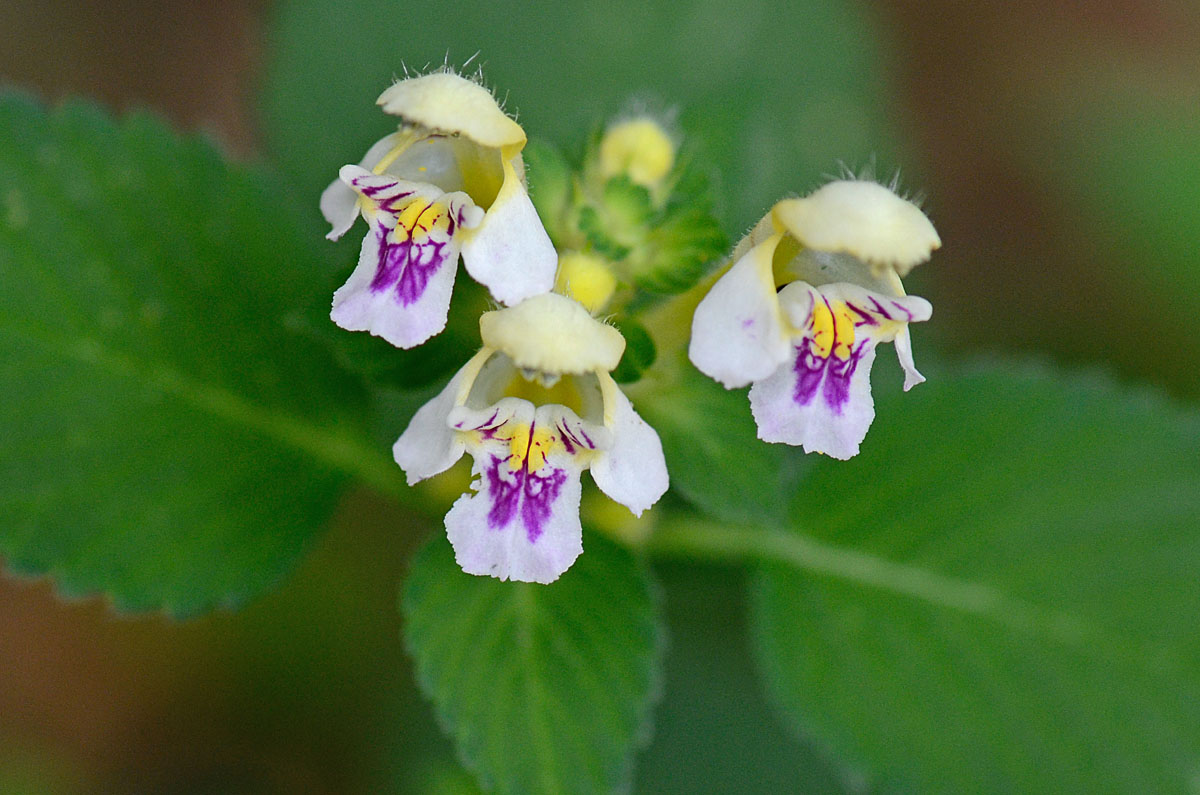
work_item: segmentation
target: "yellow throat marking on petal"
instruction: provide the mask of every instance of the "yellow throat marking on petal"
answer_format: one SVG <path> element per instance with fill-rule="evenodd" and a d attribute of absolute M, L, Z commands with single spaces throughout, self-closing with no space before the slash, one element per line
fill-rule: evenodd
<path fill-rule="evenodd" d="M 810 321 L 814 344 L 813 353 L 822 358 L 829 358 L 831 354 L 837 358 L 844 361 L 850 358 L 851 352 L 855 339 L 855 323 L 850 311 L 844 302 L 836 301 L 831 304 L 822 299 L 815 302 Z"/>
<path fill-rule="evenodd" d="M 410 240 L 416 245 L 424 245 L 432 236 L 444 240 L 448 235 L 450 224 L 449 209 L 444 203 L 417 198 L 404 207 L 397 217 L 397 222 L 392 234 L 394 242 L 401 243 Z"/>
<path fill-rule="evenodd" d="M 509 441 L 510 456 L 507 463 L 511 471 L 517 471 L 524 468 L 530 473 L 537 473 L 545 463 L 547 456 L 559 442 L 558 436 L 549 429 L 521 423 L 514 426 L 509 437 L 498 437 Z"/>

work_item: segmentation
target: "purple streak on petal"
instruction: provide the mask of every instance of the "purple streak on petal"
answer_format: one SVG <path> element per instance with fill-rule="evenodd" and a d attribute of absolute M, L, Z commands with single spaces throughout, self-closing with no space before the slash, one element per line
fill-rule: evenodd
<path fill-rule="evenodd" d="M 401 274 L 396 287 L 397 297 L 402 305 L 409 306 L 420 298 L 433 274 L 445 263 L 447 242 L 430 240 L 422 245 L 414 245 L 410 242 L 408 247 L 409 253 L 408 264 Z"/>
<path fill-rule="evenodd" d="M 891 321 L 895 319 L 889 311 L 885 309 L 878 299 L 871 295 L 871 304 L 875 304 L 875 311 L 879 313 Z M 901 311 L 905 313 L 911 321 L 912 317 L 912 312 L 908 311 L 903 305 L 894 303 L 896 301 L 887 301 Z"/>
<path fill-rule="evenodd" d="M 364 196 L 374 201 L 384 210 L 393 214 L 399 211 L 395 205 L 413 195 L 416 191 L 399 189 L 399 184 L 395 181 L 386 181 L 375 174 L 368 177 L 359 177 L 351 180 L 351 185 Z"/>
<path fill-rule="evenodd" d="M 869 340 L 864 339 L 851 352 L 850 356 L 844 361 L 834 357 L 829 360 L 823 394 L 824 399 L 834 415 L 840 416 L 845 405 L 849 401 L 851 381 L 860 360 L 867 347 Z"/>
<path fill-rule="evenodd" d="M 796 357 L 794 369 L 797 375 L 797 382 L 793 392 L 793 400 L 799 405 L 808 405 L 816 394 L 823 378 L 828 360 L 815 354 L 812 350 L 813 342 L 810 338 L 804 337 L 796 348 Z"/>
<path fill-rule="evenodd" d="M 411 305 L 420 298 L 432 276 L 447 261 L 446 252 L 448 241 L 429 238 L 423 244 L 414 244 L 411 233 L 406 235 L 406 239 L 397 242 L 390 239 L 394 237 L 386 227 L 379 225 L 373 230 L 379 239 L 378 260 L 376 272 L 369 289 L 376 294 L 394 288 L 397 300 L 403 306 Z"/>
<path fill-rule="evenodd" d="M 530 543 L 535 543 L 540 537 L 568 475 L 566 470 L 544 464 L 538 472 L 528 473 L 527 459 L 519 470 L 510 470 L 507 459 L 489 454 L 491 460 L 485 473 L 488 480 L 488 489 L 492 502 L 487 518 L 489 528 L 497 531 L 505 528 L 519 515 Z"/>
<path fill-rule="evenodd" d="M 860 308 L 851 302 L 845 302 L 846 307 L 858 315 L 862 319 L 855 322 L 855 326 L 866 325 L 875 326 L 879 323 L 865 310 Z"/>
<path fill-rule="evenodd" d="M 870 299 L 876 311 L 886 319 L 889 320 L 893 320 L 894 318 L 875 297 L 871 296 Z"/>
<path fill-rule="evenodd" d="M 496 422 L 499 413 L 499 409 L 494 409 L 491 415 L 485 420 L 468 428 L 464 427 L 465 422 L 456 423 L 454 427 L 459 430 L 466 431 L 478 431 L 484 439 L 490 439 L 494 437 L 496 431 L 503 423 Z"/>
<path fill-rule="evenodd" d="M 382 225 L 374 225 L 371 232 L 376 235 L 378 242 L 377 269 L 370 286 L 371 292 L 380 292 L 389 288 L 397 281 L 402 263 L 401 259 L 396 255 L 397 246 L 388 242 L 389 235 L 391 230 Z"/>
<path fill-rule="evenodd" d="M 893 301 L 891 302 L 894 307 L 898 309 L 905 314 L 907 320 L 911 322 L 914 316 L 914 315 L 908 308 L 903 305 Z"/>
<path fill-rule="evenodd" d="M 849 401 L 851 380 L 870 341 L 864 338 L 851 352 L 847 359 L 842 360 L 835 356 L 821 357 L 812 351 L 812 339 L 804 338 L 796 348 L 796 358 L 794 369 L 797 375 L 796 385 L 793 391 L 793 400 L 800 406 L 808 406 L 819 391 L 834 415 L 840 415 L 845 405 Z"/>
<path fill-rule="evenodd" d="M 561 469 L 546 465 L 539 471 L 547 474 L 531 473 L 526 474 L 524 486 L 524 499 L 521 514 L 526 530 L 528 540 L 532 543 L 536 542 L 542 533 L 545 524 L 551 515 L 553 504 L 557 499 L 563 485 L 567 478 L 567 472 Z"/>
<path fill-rule="evenodd" d="M 590 449 L 595 449 L 595 443 L 589 438 L 581 425 L 574 430 L 569 427 L 566 421 L 560 421 L 557 426 L 563 436 L 562 440 L 568 454 L 574 455 L 576 447 L 582 447 Z"/>
<path fill-rule="evenodd" d="M 487 517 L 489 527 L 494 530 L 501 530 L 510 523 L 517 510 L 521 491 L 523 470 L 513 472 L 508 470 L 507 459 L 489 454 L 491 459 L 486 474 L 489 486 L 488 492 L 491 496 L 492 504 Z M 509 479 L 505 479 L 501 473 L 501 467 L 508 471 Z"/>

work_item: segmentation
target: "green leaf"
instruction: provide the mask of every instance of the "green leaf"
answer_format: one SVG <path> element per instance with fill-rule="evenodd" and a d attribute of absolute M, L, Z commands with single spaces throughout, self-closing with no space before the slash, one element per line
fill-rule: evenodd
<path fill-rule="evenodd" d="M 686 364 L 679 381 L 668 389 L 639 392 L 636 404 L 639 412 L 661 437 L 673 490 L 700 509 L 715 517 L 731 521 L 766 521 L 777 525 L 786 514 L 786 503 L 779 494 L 790 494 L 809 461 L 798 451 L 783 445 L 769 445 L 758 440 L 745 389 L 729 391 Z"/>
<path fill-rule="evenodd" d="M 654 566 L 655 575 L 662 582 L 670 642 L 665 667 L 665 696 L 656 708 L 654 738 L 637 762 L 635 793 L 733 793 L 751 795 L 864 793 L 862 787 L 833 764 L 823 749 L 810 742 L 797 742 L 763 694 L 752 659 L 747 650 L 745 571 L 727 566 L 697 566 L 690 562 L 668 562 Z"/>
<path fill-rule="evenodd" d="M 811 474 L 792 509 L 797 529 L 767 534 L 754 599 L 757 654 L 772 695 L 801 730 L 878 777 L 893 779 L 923 792 L 1193 792 L 1200 769 L 1200 638 L 1194 617 L 1200 594 L 1200 417 L 1149 395 L 1122 390 L 1101 378 L 998 366 L 951 378 L 934 379 L 907 394 L 879 395 L 879 413 L 859 456 L 849 462 L 823 461 Z"/>
<path fill-rule="evenodd" d="M 104 593 L 125 610 L 162 609 L 179 616 L 241 603 L 281 579 L 323 527 L 349 469 L 383 484 L 393 476 L 376 464 L 387 455 L 361 450 L 345 411 L 356 411 L 362 397 L 340 386 L 344 378 L 319 347 L 291 333 L 292 310 L 327 283 L 311 251 L 322 244 L 319 232 L 298 227 L 282 190 L 255 173 L 225 164 L 219 152 L 203 138 L 177 136 L 149 115 L 133 115 L 118 123 L 90 105 L 70 104 L 50 114 L 31 100 L 0 96 L 0 193 L 9 211 L 0 217 L 0 283 L 6 285 L 0 317 L 0 392 L 0 553 L 13 570 L 27 575 L 50 574 L 66 594 Z"/>
<path fill-rule="evenodd" d="M 406 641 L 416 661 L 420 686 L 433 701 L 440 720 L 453 737 L 464 764 L 475 773 L 484 788 L 506 793 L 607 792 L 629 780 L 634 750 L 646 739 L 650 706 L 657 695 L 663 646 L 654 589 L 644 569 L 626 552 L 599 535 L 587 534 L 583 556 L 556 583 L 546 586 L 472 576 L 459 571 L 445 537 L 440 534 L 417 554 L 403 596 Z"/>

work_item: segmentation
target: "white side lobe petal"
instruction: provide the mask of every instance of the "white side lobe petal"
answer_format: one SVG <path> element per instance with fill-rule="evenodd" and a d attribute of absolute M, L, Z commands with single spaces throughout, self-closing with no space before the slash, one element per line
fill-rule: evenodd
<path fill-rule="evenodd" d="M 513 305 L 531 296 L 550 291 L 553 287 L 557 265 L 557 254 L 532 203 L 511 162 L 505 161 L 505 179 L 500 191 L 478 227 L 466 234 L 462 249 L 464 265 L 472 278 L 488 287 L 494 298 L 507 305 Z"/>
<path fill-rule="evenodd" d="M 605 425 L 612 431 L 611 444 L 600 452 L 590 468 L 593 479 L 602 491 L 611 498 L 627 507 L 638 516 L 656 502 L 667 490 L 669 482 L 665 459 L 658 434 L 634 410 L 628 399 L 609 375 L 599 374 L 605 407 Z"/>
<path fill-rule="evenodd" d="M 408 484 L 411 485 L 444 471 L 457 462 L 464 452 L 464 445 L 459 436 L 450 426 L 448 417 L 469 388 L 484 361 L 477 355 L 460 369 L 441 392 L 418 410 L 405 430 L 393 446 L 393 455 L 396 462 L 405 472 Z"/>
<path fill-rule="evenodd" d="M 906 326 L 896 337 L 894 341 L 897 356 L 905 375 L 903 388 L 906 392 L 919 383 L 923 383 L 926 379 L 916 368 L 913 353 L 910 331 Z"/>
<path fill-rule="evenodd" d="M 326 237 L 330 240 L 338 240 L 354 223 L 358 216 L 357 193 L 338 176 L 322 193 L 319 206 L 326 221 L 333 227 Z M 389 152 L 394 145 L 395 134 L 387 136 L 373 144 L 361 161 L 358 167 L 370 171 Z"/>
<path fill-rule="evenodd" d="M 774 235 L 751 249 L 722 276 L 699 304 L 693 318 L 689 357 L 696 367 L 728 388 L 736 388 L 768 376 L 789 356 L 790 348 L 776 294 L 771 264 L 774 251 L 781 238 Z"/>

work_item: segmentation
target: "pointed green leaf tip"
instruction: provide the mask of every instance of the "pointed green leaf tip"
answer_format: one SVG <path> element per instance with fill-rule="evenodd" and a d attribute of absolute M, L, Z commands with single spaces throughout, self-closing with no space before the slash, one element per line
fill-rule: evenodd
<path fill-rule="evenodd" d="M 585 536 L 585 553 L 556 583 L 547 586 L 507 582 L 462 573 L 444 536 L 439 534 L 416 555 L 402 597 L 406 642 L 417 663 L 418 681 L 456 745 L 460 757 L 486 790 L 504 793 L 600 793 L 628 786 L 634 752 L 647 740 L 650 709 L 658 693 L 664 643 L 658 617 L 656 592 L 644 569 L 624 550 L 595 534 Z"/>
<path fill-rule="evenodd" d="M 175 136 L 158 118 L 137 114 L 117 122 L 93 106 L 74 102 L 52 112 L 25 97 L 0 96 L 0 196 L 9 212 L 0 214 L 0 346 L 0 439 L 0 558 L 22 575 L 49 574 L 66 595 L 104 594 L 123 610 L 162 610 L 180 617 L 242 602 L 279 581 L 323 527 L 345 477 L 338 470 L 366 466 L 337 412 L 358 401 L 338 388 L 342 378 L 318 348 L 288 333 L 288 316 L 310 290 L 326 288 L 319 261 L 312 254 L 322 235 L 297 226 L 286 203 L 288 194 L 253 172 L 227 164 L 213 146 L 200 138 Z"/>
<path fill-rule="evenodd" d="M 753 591 L 756 650 L 771 693 L 800 730 L 867 772 L 921 792 L 1193 792 L 1200 763 L 1200 641 L 1194 612 L 1200 600 L 1200 417 L 1153 397 L 1117 388 L 1104 380 L 1037 371 L 1014 372 L 1010 365 L 950 378 L 938 376 L 909 393 L 880 394 L 879 416 L 861 454 L 848 462 L 820 461 L 791 508 L 797 530 L 777 535 Z"/>

